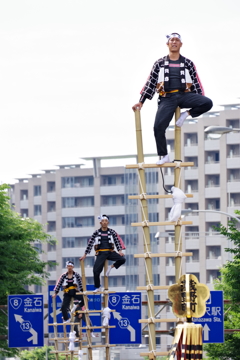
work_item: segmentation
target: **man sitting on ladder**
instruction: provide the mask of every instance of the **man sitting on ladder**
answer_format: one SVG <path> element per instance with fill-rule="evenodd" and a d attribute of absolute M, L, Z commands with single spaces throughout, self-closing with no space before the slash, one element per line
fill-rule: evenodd
<path fill-rule="evenodd" d="M 146 83 L 141 92 L 141 96 L 139 102 L 132 107 L 132 110 L 141 109 L 146 99 L 151 100 L 156 92 L 159 92 L 158 105 L 158 110 L 155 117 L 154 132 L 159 159 L 155 164 L 160 165 L 170 161 L 167 151 L 165 132 L 172 118 L 177 107 L 191 109 L 182 113 L 176 123 L 177 126 L 181 127 L 188 116 L 195 118 L 208 111 L 212 108 L 212 101 L 208 98 L 204 96 L 204 91 L 197 73 L 196 68 L 192 61 L 184 57 L 179 53 L 182 46 L 182 41 L 181 36 L 177 33 L 172 33 L 167 36 L 167 44 L 169 51 L 169 55 L 159 59 L 154 64 L 151 72 Z"/>
<path fill-rule="evenodd" d="M 79 260 L 85 260 L 86 256 L 91 252 L 93 245 L 96 252 L 96 260 L 93 267 L 94 281 L 95 288 L 94 292 L 101 292 L 102 290 L 100 283 L 100 275 L 102 271 L 104 266 L 105 260 L 115 261 L 115 264 L 109 265 L 105 276 L 109 276 L 110 272 L 114 267 L 117 269 L 124 264 L 126 260 L 122 251 L 123 249 L 120 239 L 117 233 L 112 229 L 108 228 L 109 221 L 109 217 L 106 215 L 100 215 L 98 218 L 100 221 L 101 228 L 95 231 L 89 241 L 84 255 Z M 116 246 L 118 253 L 114 250 L 114 245 Z"/>

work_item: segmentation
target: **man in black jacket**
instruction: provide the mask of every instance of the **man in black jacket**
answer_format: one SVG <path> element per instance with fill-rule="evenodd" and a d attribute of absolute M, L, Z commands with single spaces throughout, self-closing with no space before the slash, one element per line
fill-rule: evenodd
<path fill-rule="evenodd" d="M 197 73 L 196 68 L 192 61 L 184 57 L 179 53 L 182 46 L 181 36 L 177 33 L 172 33 L 167 36 L 167 44 L 169 51 L 169 55 L 159 59 L 154 64 L 151 72 L 146 83 L 141 92 L 141 96 L 139 102 L 132 107 L 132 110 L 141 109 L 146 99 L 151 100 L 156 92 L 159 92 L 158 109 L 155 120 L 154 128 L 154 132 L 159 158 L 156 164 L 160 165 L 170 161 L 167 151 L 165 132 L 172 118 L 177 107 L 191 109 L 182 113 L 176 123 L 177 126 L 181 127 L 188 116 L 197 117 L 208 111 L 212 108 L 212 101 L 208 98 L 204 96 L 204 91 Z"/>
<path fill-rule="evenodd" d="M 86 256 L 91 252 L 93 245 L 96 252 L 96 260 L 93 268 L 95 289 L 94 292 L 101 292 L 102 290 L 100 283 L 100 275 L 102 271 L 104 266 L 105 260 L 115 261 L 113 265 L 109 265 L 106 275 L 107 277 L 114 266 L 117 269 L 124 264 L 126 260 L 122 251 L 122 246 L 118 236 L 116 232 L 112 229 L 108 228 L 109 221 L 109 217 L 106 215 L 101 215 L 97 218 L 100 220 L 101 228 L 95 231 L 92 236 L 88 243 L 84 256 L 81 257 L 80 260 L 85 260 Z M 114 249 L 114 244 L 119 252 L 117 253 Z"/>
<path fill-rule="evenodd" d="M 64 323 L 69 322 L 71 319 L 68 314 L 69 309 L 71 300 L 71 298 L 73 298 L 80 301 L 83 307 L 84 303 L 83 296 L 81 295 L 76 295 L 77 292 L 81 292 L 83 291 L 81 275 L 74 271 L 73 272 L 74 265 L 72 261 L 67 261 L 66 263 L 67 271 L 60 276 L 54 289 L 55 293 L 52 297 L 55 298 L 62 287 L 64 293 L 62 305 L 61 309 L 63 316 Z"/>

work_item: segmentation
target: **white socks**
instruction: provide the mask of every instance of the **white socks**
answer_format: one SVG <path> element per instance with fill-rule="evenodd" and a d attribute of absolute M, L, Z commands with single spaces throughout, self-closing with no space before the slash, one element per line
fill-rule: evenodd
<path fill-rule="evenodd" d="M 93 292 L 93 293 L 102 292 L 102 287 L 100 285 L 100 287 L 95 289 Z"/>
<path fill-rule="evenodd" d="M 166 155 L 161 159 L 160 159 L 155 163 L 158 165 L 162 165 L 162 164 L 170 162 L 170 159 L 168 154 Z"/>
<path fill-rule="evenodd" d="M 113 266 L 109 265 L 105 276 L 107 276 L 108 277 L 112 269 L 112 267 Z"/>
<path fill-rule="evenodd" d="M 181 127 L 183 124 L 185 120 L 189 115 L 187 111 L 186 111 L 182 113 L 181 114 L 177 121 L 176 120 L 176 125 L 179 127 Z"/>

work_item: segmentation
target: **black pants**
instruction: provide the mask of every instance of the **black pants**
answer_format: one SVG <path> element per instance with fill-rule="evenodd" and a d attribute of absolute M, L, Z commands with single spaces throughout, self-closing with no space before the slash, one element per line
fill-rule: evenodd
<path fill-rule="evenodd" d="M 81 318 L 79 318 L 79 315 L 76 315 L 74 318 L 74 323 L 78 323 L 79 325 L 79 323 L 81 320 Z M 78 325 L 77 325 L 74 326 L 74 330 L 76 333 L 76 337 L 79 337 L 79 332 Z M 82 319 L 87 325 L 86 321 L 86 317 L 84 313 L 82 313 Z M 92 322 L 89 316 L 90 327 L 91 326 L 93 326 Z M 89 330 L 92 332 L 93 332 L 93 329 Z"/>
<path fill-rule="evenodd" d="M 96 257 L 96 259 L 93 270 L 94 276 L 94 284 L 96 288 L 99 288 L 100 286 L 100 275 L 103 269 L 105 261 L 106 260 L 117 261 L 113 264 L 116 269 L 117 269 L 122 265 L 124 264 L 126 260 L 125 257 L 122 256 L 117 253 L 118 252 L 112 251 L 100 251 Z"/>
<path fill-rule="evenodd" d="M 158 109 L 156 115 L 154 127 L 154 132 L 157 148 L 158 155 L 163 156 L 167 154 L 167 148 L 166 141 L 165 132 L 172 118 L 177 107 L 184 108 L 191 108 L 189 112 L 192 117 L 197 117 L 208 111 L 212 108 L 212 101 L 208 98 L 199 94 L 188 92 L 190 93 L 181 93 L 177 93 L 167 94 L 166 97 L 160 97 L 158 105 Z"/>
<path fill-rule="evenodd" d="M 64 293 L 63 297 L 63 301 L 62 304 L 61 309 L 63 316 L 64 321 L 67 321 L 69 317 L 69 313 L 68 315 L 71 299 L 74 298 L 74 300 L 78 300 L 82 301 L 81 304 L 82 307 L 84 304 L 84 302 L 83 295 L 76 295 L 76 290 L 70 290 L 69 293 Z"/>

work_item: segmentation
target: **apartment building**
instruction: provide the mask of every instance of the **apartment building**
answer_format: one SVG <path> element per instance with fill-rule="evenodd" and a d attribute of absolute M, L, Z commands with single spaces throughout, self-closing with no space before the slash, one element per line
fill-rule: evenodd
<path fill-rule="evenodd" d="M 47 284 L 53 284 L 63 271 L 67 259 L 74 260 L 75 268 L 79 269 L 79 258 L 84 252 L 88 239 L 99 224 L 97 217 L 100 213 L 110 215 L 110 227 L 114 228 L 123 238 L 127 248 L 125 265 L 111 272 L 108 285 L 118 291 L 135 290 L 136 286 L 145 284 L 145 271 L 143 259 L 134 259 L 134 254 L 143 252 L 143 236 L 141 228 L 131 227 L 130 223 L 142 220 L 138 200 L 129 200 L 127 195 L 138 194 L 138 173 L 134 170 L 127 170 L 122 166 L 103 167 L 100 162 L 108 157 L 86 158 L 89 168 L 80 164 L 59 165 L 56 169 L 46 170 L 38 174 L 32 174 L 30 178 L 18 178 L 18 183 L 11 185 L 11 202 L 22 216 L 34 218 L 45 225 L 47 231 L 57 239 L 57 245 L 46 244 L 42 246 L 45 253 L 41 255 L 44 260 L 51 260 L 57 264 L 49 269 L 50 277 Z M 192 119 L 186 122 L 182 128 L 182 161 L 194 161 L 194 167 L 182 169 L 181 176 L 181 187 L 185 193 L 193 193 L 193 198 L 186 199 L 185 208 L 193 210 L 219 210 L 234 215 L 234 210 L 240 208 L 240 133 L 231 132 L 216 140 L 210 140 L 203 130 L 210 125 L 219 125 L 240 129 L 240 104 L 223 105 L 223 111 L 211 112 L 198 119 Z M 211 290 L 213 281 L 219 274 L 219 269 L 230 257 L 223 249 L 231 244 L 212 228 L 220 223 L 227 225 L 227 216 L 219 213 L 211 212 L 193 213 L 185 218 L 192 221 L 193 225 L 182 227 L 183 249 L 192 252 L 193 256 L 183 260 L 183 272 L 196 274 L 200 282 L 207 284 Z M 174 252 L 174 228 L 171 226 L 151 228 L 151 252 Z M 174 258 L 153 258 L 153 284 L 169 285 L 175 282 Z M 172 205 L 172 199 L 153 199 L 148 202 L 150 221 L 166 221 Z M 146 174 L 147 190 L 148 194 L 164 194 L 160 169 L 147 169 Z M 94 261 L 93 251 L 85 260 L 87 283 L 93 284 L 92 268 Z M 174 168 L 163 169 L 165 185 L 169 190 L 174 183 Z M 168 146 L 171 160 L 174 160 L 174 130 L 170 127 L 167 132 Z M 163 351 L 170 343 L 171 339 L 165 335 L 156 340 Z M 155 298 L 163 300 L 168 296 L 166 291 L 158 291 Z M 46 294 L 47 288 L 36 287 L 35 291 Z M 172 316 L 169 309 L 163 316 Z M 162 325 L 161 329 L 172 326 L 174 324 Z M 111 157 L 115 165 L 118 157 Z M 132 155 L 133 163 L 137 162 Z M 143 342 L 148 342 L 146 337 Z"/>

